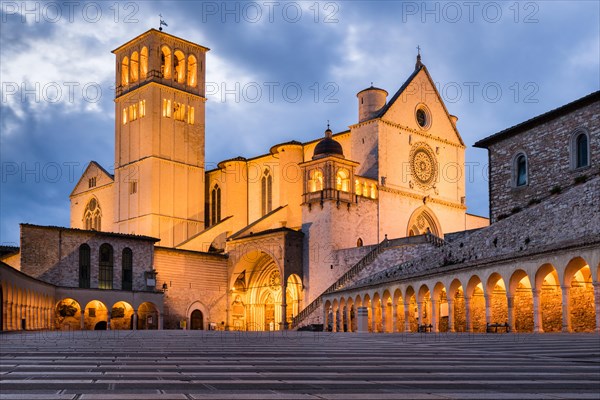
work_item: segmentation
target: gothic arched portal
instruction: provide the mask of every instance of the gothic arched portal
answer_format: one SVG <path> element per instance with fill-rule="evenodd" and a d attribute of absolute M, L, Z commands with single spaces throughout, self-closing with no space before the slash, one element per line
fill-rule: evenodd
<path fill-rule="evenodd" d="M 430 233 L 441 238 L 442 232 L 440 224 L 432 210 L 426 206 L 422 206 L 414 211 L 409 220 L 407 228 L 407 236 L 415 236 Z"/>
<path fill-rule="evenodd" d="M 271 255 L 261 251 L 253 251 L 243 255 L 236 265 L 230 278 L 229 315 L 229 324 L 232 329 L 239 330 L 265 331 L 282 329 L 287 321 L 289 325 L 300 310 L 300 294 L 302 290 L 302 284 L 299 276 L 294 274 L 284 277 L 279 266 Z"/>

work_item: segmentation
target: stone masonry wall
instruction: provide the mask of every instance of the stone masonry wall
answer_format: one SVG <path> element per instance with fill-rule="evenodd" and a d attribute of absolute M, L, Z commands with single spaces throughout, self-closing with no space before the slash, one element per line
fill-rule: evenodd
<path fill-rule="evenodd" d="M 90 247 L 91 271 L 90 288 L 98 288 L 99 268 L 99 249 L 102 244 L 107 243 L 113 247 L 113 289 L 121 289 L 122 281 L 122 253 L 124 248 L 131 248 L 133 255 L 133 275 L 132 290 L 147 290 L 144 272 L 153 270 L 154 241 L 151 239 L 137 238 L 133 236 L 55 227 L 49 227 L 21 224 L 21 271 L 30 276 L 55 285 L 69 287 L 79 287 L 79 246 L 86 242 Z"/>
<path fill-rule="evenodd" d="M 600 220 L 600 177 L 597 176 L 582 184 L 575 186 L 560 194 L 552 196 L 540 204 L 531 206 L 524 210 L 485 228 L 469 231 L 464 235 L 456 236 L 456 241 L 448 242 L 443 246 L 426 249 L 418 258 L 404 262 L 398 260 L 393 267 L 356 282 L 356 287 L 390 281 L 426 271 L 442 271 L 445 266 L 470 263 L 475 264 L 482 261 L 505 256 L 515 256 L 562 243 L 575 242 L 580 244 L 598 237 L 600 233 L 600 224 L 590 222 Z"/>
<path fill-rule="evenodd" d="M 189 330 L 190 326 L 190 313 L 196 309 L 202 312 L 204 323 L 203 329 L 207 329 L 210 322 L 217 323 L 218 327 L 222 327 L 221 322 L 226 321 L 227 295 L 227 258 L 221 255 L 195 252 L 160 247 L 156 247 L 155 258 L 156 256 L 157 285 L 167 284 L 164 300 L 164 329 L 179 329 L 181 321 L 185 321 Z"/>
<path fill-rule="evenodd" d="M 591 176 L 599 173 L 600 159 L 600 102 L 596 102 L 526 131 L 493 144 L 489 145 L 490 177 L 490 217 L 493 224 L 503 217 L 509 215 L 516 209 L 525 207 L 532 202 L 541 200 L 549 196 L 552 188 L 558 186 L 564 189 L 573 185 L 576 177 L 583 175 Z M 571 134 L 578 128 L 584 128 L 589 132 L 590 160 L 590 167 L 574 170 L 571 165 Z M 513 184 L 513 159 L 520 151 L 526 155 L 528 164 L 528 185 L 516 188 Z"/>

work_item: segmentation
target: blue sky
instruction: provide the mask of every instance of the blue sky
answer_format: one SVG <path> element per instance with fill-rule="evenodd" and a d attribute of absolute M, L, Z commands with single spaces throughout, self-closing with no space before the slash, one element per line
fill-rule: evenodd
<path fill-rule="evenodd" d="M 94 159 L 111 171 L 114 155 L 114 57 L 110 51 L 148 29 L 158 27 L 160 13 L 168 24 L 167 32 L 211 48 L 207 60 L 206 160 L 208 169 L 224 159 L 241 155 L 248 157 L 264 153 L 274 144 L 294 139 L 304 141 L 320 137 L 328 119 L 334 131 L 341 131 L 357 121 L 356 93 L 373 83 L 393 94 L 413 71 L 417 46 L 451 113 L 459 117 L 458 128 L 468 147 L 466 157 L 474 172 L 467 177 L 467 204 L 471 213 L 488 215 L 487 183 L 484 174 L 487 152 L 470 147 L 476 140 L 600 89 L 600 3 L 596 1 L 466 2 L 333 1 L 329 2 L 191 2 L 30 2 L 6 1 L 1 3 L 0 57 L 1 103 L 0 245 L 18 245 L 20 222 L 69 226 L 69 194 L 89 161 Z"/>

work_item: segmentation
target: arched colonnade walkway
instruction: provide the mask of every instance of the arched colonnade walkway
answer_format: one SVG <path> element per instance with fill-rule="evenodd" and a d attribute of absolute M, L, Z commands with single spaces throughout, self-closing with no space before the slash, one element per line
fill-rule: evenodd
<path fill-rule="evenodd" d="M 538 256 L 527 259 L 474 267 L 455 271 L 339 291 L 324 297 L 323 315 L 324 329 L 334 331 L 406 332 L 430 331 L 435 332 L 485 332 L 491 329 L 505 331 L 505 325 L 509 326 L 511 332 L 600 332 L 600 250 L 592 248 L 553 254 L 549 256 Z M 358 309 L 366 311 L 366 323 L 360 321 Z"/>

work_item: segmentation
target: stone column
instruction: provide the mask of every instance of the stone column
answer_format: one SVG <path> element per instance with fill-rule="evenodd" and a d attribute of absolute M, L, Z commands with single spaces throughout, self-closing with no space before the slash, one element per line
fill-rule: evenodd
<path fill-rule="evenodd" d="M 346 314 L 347 320 L 347 328 L 348 332 L 353 332 L 352 327 L 353 320 L 352 318 L 352 314 L 353 306 L 347 306 L 346 311 L 347 309 L 347 316 Z"/>
<path fill-rule="evenodd" d="M 8 318 L 9 308 L 9 303 L 8 301 L 4 301 L 2 305 L 2 321 L 3 327 L 2 325 L 2 330 L 5 331 L 9 330 L 9 322 Z"/>
<path fill-rule="evenodd" d="M 491 306 L 491 302 L 492 296 L 489 294 L 484 294 L 485 308 L 485 314 L 486 324 L 490 324 L 492 323 Z M 500 321 L 495 321 L 498 322 Z"/>
<path fill-rule="evenodd" d="M 439 332 L 438 321 L 438 317 L 439 313 L 438 308 L 438 301 L 432 299 L 431 304 L 431 318 L 432 332 L 436 333 Z"/>
<path fill-rule="evenodd" d="M 80 330 L 84 330 L 85 328 L 85 315 L 84 311 L 81 311 L 80 314 Z"/>
<path fill-rule="evenodd" d="M 451 332 L 455 332 L 454 313 L 454 304 L 453 299 L 447 299 L 448 309 L 448 331 Z"/>
<path fill-rule="evenodd" d="M 16 312 L 14 303 L 10 302 L 9 305 L 9 310 L 10 330 L 15 330 L 17 329 L 15 325 L 16 321 L 14 320 L 16 319 L 15 312 Z"/>
<path fill-rule="evenodd" d="M 516 330 L 514 311 L 514 297 L 507 294 L 508 319 L 508 323 L 510 327 L 510 332 L 515 334 Z"/>
<path fill-rule="evenodd" d="M 595 305 L 596 325 L 596 332 L 600 334 L 600 282 L 594 282 L 593 285 L 594 289 L 595 301 Z"/>
<path fill-rule="evenodd" d="M 371 329 L 372 333 L 377 333 L 376 324 L 376 307 L 374 301 L 372 301 L 371 304 Z"/>
<path fill-rule="evenodd" d="M 111 330 L 111 310 L 108 310 L 107 317 L 107 330 Z"/>
<path fill-rule="evenodd" d="M 466 332 L 471 332 L 473 331 L 472 327 L 471 316 L 471 306 L 470 302 L 471 298 L 466 296 L 464 296 L 465 306 L 465 316 Z"/>
<path fill-rule="evenodd" d="M 533 307 L 534 333 L 543 333 L 543 332 L 540 303 L 540 298 L 541 290 L 532 288 L 533 300 Z"/>
<path fill-rule="evenodd" d="M 323 304 L 323 320 L 322 318 L 323 324 L 323 331 L 327 331 L 328 327 L 328 316 L 329 310 Z"/>
<path fill-rule="evenodd" d="M 381 303 L 382 329 L 382 333 L 385 333 L 387 330 L 387 321 L 389 317 L 387 319 L 386 317 L 387 305 L 388 304 L 382 301 Z"/>
<path fill-rule="evenodd" d="M 562 292 L 562 332 L 571 332 L 570 305 L 570 286 L 561 286 Z"/>
<path fill-rule="evenodd" d="M 404 318 L 405 326 L 404 331 L 407 333 L 411 332 L 410 327 L 410 323 L 409 312 L 410 312 L 409 308 L 409 304 L 405 303 L 404 304 L 404 308 L 405 320 Z"/>
<path fill-rule="evenodd" d="M 283 283 L 282 287 L 282 291 L 281 312 L 281 320 L 280 329 L 282 330 L 286 330 L 287 328 L 287 308 L 286 297 L 287 285 Z"/>
<path fill-rule="evenodd" d="M 347 332 L 351 332 L 351 308 L 347 303 L 344 309 L 344 315 L 345 331 Z"/>
<path fill-rule="evenodd" d="M 133 313 L 132 328 L 133 330 L 137 330 L 138 322 L 138 313 L 137 309 L 134 309 Z"/>
<path fill-rule="evenodd" d="M 23 319 L 24 317 L 26 321 L 25 328 L 27 330 L 31 330 L 32 328 L 32 313 L 31 306 L 29 305 L 24 305 L 24 310 Z"/>
<path fill-rule="evenodd" d="M 332 308 L 332 330 L 333 332 L 337 332 L 338 330 L 338 308 Z"/>
<path fill-rule="evenodd" d="M 229 330 L 230 317 L 231 297 L 231 290 L 228 290 L 227 292 L 226 299 L 227 303 L 226 304 L 226 318 L 224 330 Z"/>
<path fill-rule="evenodd" d="M 163 315 L 159 313 L 158 316 L 158 330 L 163 330 L 163 323 L 164 323 L 163 319 Z"/>
<path fill-rule="evenodd" d="M 396 302 L 393 302 L 392 305 L 392 317 L 391 322 L 392 320 L 391 332 L 394 333 L 399 331 L 397 324 L 398 324 L 398 317 L 397 313 L 398 311 Z"/>
<path fill-rule="evenodd" d="M 25 321 L 25 329 L 27 329 L 27 312 L 26 305 L 22 304 L 20 306 L 21 314 L 20 312 L 19 326 L 20 324 L 19 329 L 22 330 L 23 322 L 22 324 L 23 318 Z"/>

